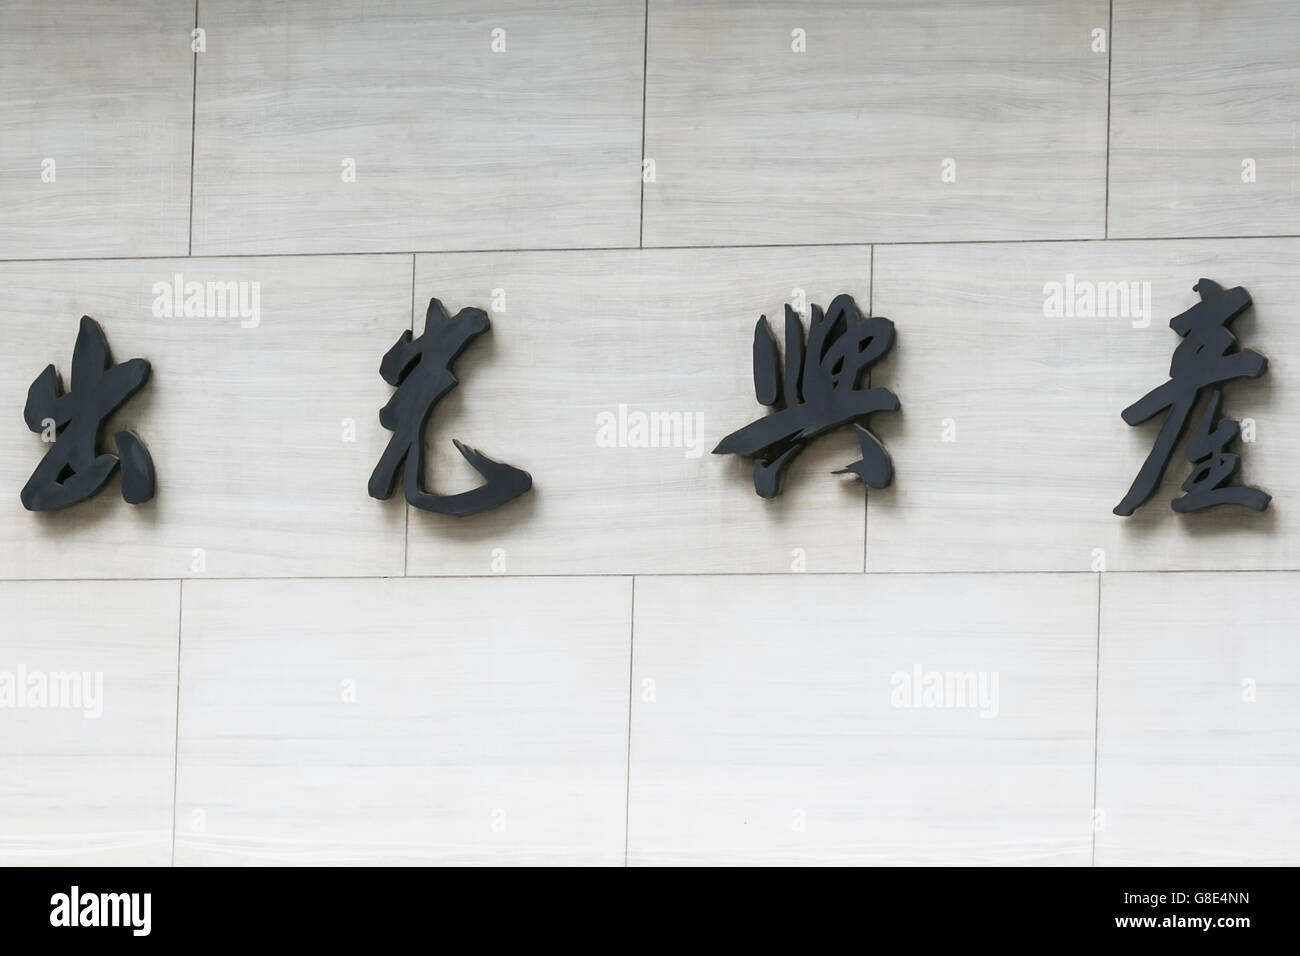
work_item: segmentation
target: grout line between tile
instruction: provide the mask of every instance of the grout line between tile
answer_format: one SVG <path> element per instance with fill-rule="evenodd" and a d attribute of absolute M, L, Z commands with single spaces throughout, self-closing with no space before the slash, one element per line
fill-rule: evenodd
<path fill-rule="evenodd" d="M 648 32 L 649 0 L 645 0 L 645 7 L 643 37 L 643 91 L 641 137 L 641 165 L 637 172 L 640 182 L 639 240 L 637 248 L 644 248 L 644 215 L 645 177 L 644 173 L 646 154 L 646 123 L 647 101 L 648 65 Z"/>
<path fill-rule="evenodd" d="M 1103 238 L 1109 238 L 1109 198 L 1111 119 L 1111 95 L 1113 64 L 1113 12 L 1114 0 L 1110 0 L 1108 7 L 1108 23 L 1106 39 L 1107 47 L 1107 101 L 1106 124 L 1105 179 L 1103 234 Z"/>
<path fill-rule="evenodd" d="M 874 243 L 868 247 L 869 268 L 868 281 L 868 317 L 874 316 L 874 287 L 875 283 L 874 276 Z"/>
<path fill-rule="evenodd" d="M 192 74 L 192 98 L 191 155 L 189 185 L 189 213 L 187 243 L 187 254 L 192 256 L 193 242 L 194 195 L 197 113 L 197 68 L 198 52 L 196 48 L 192 54 L 193 59 Z M 195 0 L 195 30 L 199 29 L 199 0 Z"/>
<path fill-rule="evenodd" d="M 995 246 L 1085 243 L 1226 242 L 1249 240 L 1300 240 L 1300 233 L 1259 233 L 1236 235 L 1203 235 L 1032 238 L 1028 239 L 989 239 L 881 241 L 812 242 L 808 243 L 742 243 L 690 245 L 610 246 L 541 248 L 399 249 L 357 252 L 308 252 L 230 253 L 148 256 L 78 256 L 22 258 L 0 258 L 0 265 L 14 264 L 98 262 L 161 262 L 177 260 L 292 259 L 434 255 L 542 254 L 656 251 L 660 252 L 725 250 L 850 248 L 872 246 L 895 247 L 928 246 Z"/>
<path fill-rule="evenodd" d="M 1091 834 L 1091 844 L 1090 865 L 1095 867 L 1097 822 L 1097 787 L 1099 756 L 1100 668 L 1100 636 L 1101 612 L 1102 572 L 1097 572 L 1096 636 L 1095 678 L 1094 693 L 1094 722 L 1093 755 L 1094 759 L 1092 795 L 1092 808 L 1090 824 Z"/>
<path fill-rule="evenodd" d="M 867 573 L 868 564 L 867 561 L 867 548 L 868 546 L 867 523 L 869 519 L 869 506 L 870 490 L 864 488 L 864 510 L 863 514 L 864 518 L 863 539 L 862 574 Z"/>
<path fill-rule="evenodd" d="M 184 579 L 179 579 L 178 584 L 177 649 L 176 664 L 176 698 L 174 724 L 173 778 L 173 797 L 171 809 L 172 823 L 171 856 L 171 866 L 175 866 L 177 802 L 179 765 L 179 726 L 181 673 L 181 646 L 183 626 L 183 599 Z"/>
<path fill-rule="evenodd" d="M 543 579 L 647 577 L 658 578 L 681 577 L 784 577 L 788 576 L 859 577 L 863 572 L 856 570 L 806 572 L 780 571 L 623 571 L 578 571 L 523 573 L 392 574 L 276 575 L 205 575 L 201 577 L 33 577 L 0 579 L 4 583 L 38 583 L 49 582 L 94 583 L 184 581 L 240 582 L 283 581 L 387 580 L 408 577 L 414 580 L 445 581 L 482 579 Z M 1040 569 L 941 570 L 880 570 L 868 572 L 875 576 L 1005 576 L 1020 575 L 1031 576 L 1091 575 L 1098 573 L 1087 570 Z M 1104 573 L 1113 576 L 1119 575 L 1268 574 L 1300 574 L 1300 567 L 1260 569 L 1150 569 L 1112 570 Z"/>
<path fill-rule="evenodd" d="M 868 533 L 867 523 L 869 519 L 870 499 L 870 490 L 864 487 L 864 516 L 862 573 L 866 574 L 868 565 L 867 561 Z M 874 317 L 874 245 L 868 247 L 869 266 L 868 283 L 868 317 Z M 867 369 L 867 387 L 871 388 L 872 368 Z"/>
<path fill-rule="evenodd" d="M 404 508 L 404 538 L 402 577 L 408 576 L 409 562 L 409 532 L 411 507 L 407 504 Z M 412 252 L 411 257 L 411 310 L 409 324 L 412 335 L 414 335 L 416 272 L 417 255 Z"/>
<path fill-rule="evenodd" d="M 631 604 L 629 623 L 629 667 L 628 690 L 627 737 L 625 775 L 625 832 L 624 867 L 628 867 L 628 852 L 630 837 L 630 779 L 634 683 L 634 637 L 636 576 L 632 575 Z"/>

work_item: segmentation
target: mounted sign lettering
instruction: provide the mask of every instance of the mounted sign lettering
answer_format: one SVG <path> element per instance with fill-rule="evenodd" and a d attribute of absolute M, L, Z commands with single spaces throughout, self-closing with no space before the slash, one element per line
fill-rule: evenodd
<path fill-rule="evenodd" d="M 527 492 L 533 485 L 528 472 L 497 461 L 456 440 L 455 447 L 486 480 L 480 487 L 451 496 L 425 492 L 421 486 L 424 463 L 424 430 L 437 402 L 459 383 L 450 366 L 474 339 L 491 329 L 486 312 L 476 308 L 465 308 L 450 318 L 438 298 L 430 299 L 423 333 L 413 340 L 411 330 L 406 330 L 382 359 L 380 374 L 396 391 L 380 413 L 380 424 L 394 433 L 369 481 L 369 495 L 386 500 L 393 494 L 400 468 L 407 502 L 425 511 L 454 516 L 467 516 L 490 510 Z"/>
<path fill-rule="evenodd" d="M 753 488 L 764 499 L 778 496 L 788 467 L 813 439 L 852 423 L 863 458 L 834 473 L 855 475 L 868 488 L 884 488 L 893 482 L 893 465 L 886 450 L 865 426 L 869 415 L 901 408 L 890 389 L 862 385 L 869 368 L 892 348 L 896 326 L 886 317 L 863 317 L 850 294 L 835 296 L 826 312 L 811 304 L 808 332 L 795 309 L 785 306 L 785 358 L 765 315 L 756 322 L 751 352 L 755 398 L 773 412 L 725 436 L 712 451 L 753 458 Z M 1263 376 L 1269 361 L 1255 350 L 1240 348 L 1228 326 L 1252 304 L 1244 288 L 1226 289 L 1204 277 L 1193 286 L 1201 301 L 1168 323 L 1184 339 L 1174 350 L 1168 380 L 1122 411 L 1123 421 L 1134 426 L 1166 413 L 1152 448 L 1115 514 L 1129 516 L 1155 493 L 1204 391 L 1209 390 L 1205 410 L 1187 442 L 1186 455 L 1193 467 L 1172 507 L 1176 512 L 1193 512 L 1229 503 L 1263 512 L 1272 498 L 1259 488 L 1229 484 L 1241 457 L 1227 449 L 1242 433 L 1238 422 L 1221 417 L 1223 385 L 1236 379 Z M 102 327 L 88 316 L 82 316 L 73 354 L 71 388 L 65 393 L 54 365 L 48 365 L 30 386 L 23 416 L 29 428 L 53 443 L 21 491 L 22 505 L 33 512 L 64 508 L 92 497 L 120 466 L 122 497 L 132 505 L 148 501 L 155 495 L 155 472 L 148 449 L 130 430 L 114 434 L 117 455 L 99 452 L 104 421 L 148 382 L 152 366 L 141 357 L 114 365 Z M 423 333 L 404 332 L 381 360 L 380 375 L 396 390 L 379 414 L 381 425 L 393 433 L 368 482 L 371 497 L 390 499 L 400 478 L 407 502 L 423 511 L 465 517 L 493 509 L 531 490 L 532 476 L 456 440 L 453 444 L 484 480 L 479 487 L 456 494 L 436 494 L 421 487 L 425 460 L 424 431 L 438 402 L 459 383 L 451 366 L 475 339 L 491 330 L 486 311 L 466 307 L 451 317 L 436 297 L 429 302 Z"/>
<path fill-rule="evenodd" d="M 113 437 L 119 456 L 99 452 L 103 421 L 147 383 L 151 369 L 150 363 L 138 357 L 114 366 L 104 332 L 93 318 L 82 316 L 71 363 L 71 389 L 65 393 L 55 365 L 48 365 L 30 386 L 23 414 L 28 428 L 54 442 L 22 490 L 20 497 L 25 508 L 32 511 L 56 510 L 84 501 L 100 490 L 120 464 L 122 496 L 128 503 L 137 504 L 150 500 L 155 494 L 155 476 L 152 460 L 143 443 L 130 431 L 120 431 Z"/>
<path fill-rule="evenodd" d="M 714 450 L 713 454 L 738 454 L 754 459 L 754 487 L 759 496 L 770 499 L 779 494 L 785 470 L 813 439 L 852 421 L 863 458 L 834 473 L 854 473 L 867 487 L 882 488 L 891 483 L 894 468 L 887 452 L 861 422 L 874 412 L 899 410 L 898 398 L 886 388 L 860 388 L 860 380 L 866 370 L 892 347 L 895 332 L 893 322 L 883 317 L 863 318 L 851 296 L 842 293 L 833 300 L 825 316 L 818 305 L 810 305 L 811 319 L 806 345 L 802 320 L 790 305 L 785 306 L 785 355 L 783 376 L 778 346 L 765 314 L 756 323 L 753 348 L 754 386 L 758 402 L 777 411 L 726 436 Z"/>
<path fill-rule="evenodd" d="M 1128 425 L 1139 425 L 1163 411 L 1167 413 L 1154 445 L 1125 498 L 1114 510 L 1115 515 L 1129 516 L 1154 493 L 1187 426 L 1202 389 L 1246 377 L 1259 377 L 1267 371 L 1267 358 L 1251 349 L 1240 350 L 1227 326 L 1252 304 L 1248 291 L 1240 287 L 1225 290 L 1213 280 L 1202 278 L 1194 287 L 1202 301 L 1170 321 L 1170 327 L 1185 339 L 1174 351 L 1168 381 L 1125 409 L 1121 416 Z M 1191 512 L 1223 504 L 1237 504 L 1262 512 L 1272 497 L 1256 488 L 1225 484 L 1240 465 L 1240 456 L 1225 450 L 1240 435 L 1239 422 L 1219 419 L 1221 388 L 1215 387 L 1200 423 L 1188 443 L 1186 454 L 1194 469 L 1181 487 L 1185 494 L 1171 503 L 1175 512 Z"/>

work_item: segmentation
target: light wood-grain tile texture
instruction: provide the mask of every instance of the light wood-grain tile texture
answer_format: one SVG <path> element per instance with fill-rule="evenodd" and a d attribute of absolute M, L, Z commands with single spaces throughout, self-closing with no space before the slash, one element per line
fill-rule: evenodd
<path fill-rule="evenodd" d="M 434 0 L 5 1 L 0 23 L 0 865 L 687 864 L 841 863 L 1053 865 L 1300 863 L 1295 577 L 1300 574 L 1299 242 L 1295 110 L 1300 12 L 1287 0 L 1186 4 L 1115 0 L 742 0 Z M 710 454 L 721 437 L 762 416 L 750 368 L 755 321 L 843 294 L 896 324 L 896 346 L 870 372 L 902 405 L 868 422 L 893 457 L 894 485 L 874 491 L 835 471 L 860 457 L 853 432 L 838 429 L 806 449 L 774 501 L 755 495 L 750 461 Z M 1168 327 L 1202 277 L 1247 288 L 1254 302 L 1233 331 L 1270 360 L 1267 376 L 1226 386 L 1223 412 L 1243 425 L 1241 481 L 1273 495 L 1270 510 L 1175 514 L 1168 506 L 1191 467 L 1177 448 L 1161 489 L 1130 519 L 1112 515 L 1153 443 L 1158 423 L 1127 427 L 1121 410 L 1166 380 L 1179 337 Z M 29 385 L 52 362 L 66 383 L 80 316 L 101 321 L 116 360 L 149 359 L 152 380 L 104 424 L 137 431 L 157 465 L 157 497 L 131 507 L 114 477 L 95 499 L 58 513 L 27 513 L 18 494 L 49 447 L 22 420 Z M 456 520 L 369 497 L 366 483 L 387 441 L 380 359 L 405 330 L 421 332 L 428 300 L 487 310 L 493 327 L 455 362 L 458 385 L 435 408 L 425 434 L 427 488 L 452 494 L 478 483 L 453 438 L 532 473 L 534 490 L 492 513 Z M 76 673 L 102 694 L 38 707 L 40 681 Z M 1053 310 L 1054 283 L 1076 308 Z"/>
<path fill-rule="evenodd" d="M 178 638 L 179 582 L 171 581 L 87 582 L 0 582 L 0 850 L 0 866 L 167 866 L 171 858 Z"/>
<path fill-rule="evenodd" d="M 1300 576 L 1292 573 L 1115 574 L 1104 579 L 1101 614 L 1096 864 L 1104 866 L 1295 865 L 1300 862 L 1300 813 L 1294 796 L 1300 784 L 1300 736 L 1296 734 L 1300 676 L 1300 650 L 1294 637 L 1300 622 L 1294 599 Z"/>
<path fill-rule="evenodd" d="M 637 580 L 632 712 L 629 864 L 1088 864 L 1091 847 L 1090 813 L 1095 673 L 1097 579 L 1086 575 L 909 575 L 854 578 L 835 576 L 649 578 Z"/>
<path fill-rule="evenodd" d="M 631 580 L 608 577 L 443 581 L 392 580 L 189 582 L 185 593 L 177 806 L 177 864 L 327 864 L 442 863 L 623 864 Z"/>
<path fill-rule="evenodd" d="M 0 15 L 0 259 L 182 255 L 188 251 L 192 110 L 194 3 L 181 0 L 140 0 L 125 5 L 91 0 L 5 0 Z"/>
<path fill-rule="evenodd" d="M 468 0 L 431 5 L 420 0 L 393 0 L 361 6 L 342 0 L 264 4 L 251 0 L 207 0 L 199 11 L 211 45 L 198 61 L 195 144 L 194 252 L 220 254 L 498 248 L 562 248 L 636 245 L 639 228 L 643 4 L 632 0 L 574 0 L 541 6 L 521 0 L 488 5 Z"/>
<path fill-rule="evenodd" d="M 879 2 L 868 5 L 652 0 L 649 11 L 645 155 L 655 163 L 655 181 L 645 184 L 645 245 L 766 244 L 992 239 L 1100 238 L 1104 233 L 1107 55 L 1093 50 L 1091 30 L 1106 27 L 1107 4 L 1099 1 Z"/>
<path fill-rule="evenodd" d="M 1300 66 L 1294 53 L 1300 44 L 1300 6 L 1269 0 L 1186 5 L 1114 0 L 1114 38 L 1111 101 L 1109 184 L 1109 235 L 1117 237 L 1300 235 L 1300 157 L 1295 103 L 1300 93 Z"/>

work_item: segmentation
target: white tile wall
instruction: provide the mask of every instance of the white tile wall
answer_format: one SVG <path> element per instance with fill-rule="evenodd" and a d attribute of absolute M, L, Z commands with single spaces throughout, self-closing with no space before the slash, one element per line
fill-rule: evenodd
<path fill-rule="evenodd" d="M 1106 2 L 994 0 L 885 1 L 872 4 L 655 0 L 649 4 L 649 54 L 647 63 L 646 156 L 655 160 L 656 180 L 645 185 L 645 245 L 764 244 L 972 239 L 1099 238 L 1105 233 L 1107 55 L 1092 49 L 1091 30 L 1106 27 Z M 801 38 L 807 52 L 794 52 Z"/>
<path fill-rule="evenodd" d="M 1296 574 L 1290 573 L 1142 574 L 1106 576 L 1102 595 L 1097 803 L 1100 810 L 1096 857 L 1097 865 L 1296 865 L 1300 858 L 1300 813 L 1293 798 L 1300 781 L 1300 738 L 1296 733 L 1296 701 L 1300 683 L 1300 652 L 1297 648 Z"/>
<path fill-rule="evenodd" d="M 0 639 L 0 863 L 305 863 L 990 863 L 994 864 L 1297 863 L 1297 662 L 1291 642 L 1299 468 L 1293 305 L 1300 298 L 1294 174 L 1295 12 L 1282 0 L 1190 7 L 1130 2 L 617 3 L 291 2 L 200 1 L 203 52 L 191 51 L 196 4 L 9 0 L 0 19 Z M 758 416 L 749 361 L 755 319 L 800 298 L 822 304 L 841 291 L 897 324 L 897 346 L 871 373 L 903 406 L 870 422 L 894 458 L 896 484 L 872 493 L 833 471 L 858 457 L 850 432 L 823 437 L 799 460 L 775 502 L 754 495 L 748 462 L 708 454 L 721 436 Z M 1123 425 L 1120 410 L 1165 378 L 1177 337 L 1168 327 L 1202 276 L 1247 287 L 1256 302 L 1235 330 L 1271 361 L 1267 377 L 1228 386 L 1225 410 L 1252 426 L 1241 477 L 1274 495 L 1270 511 L 1176 515 L 1167 507 L 1187 469 L 1180 452 L 1161 491 L 1132 519 L 1113 516 L 1156 431 Z M 17 495 L 46 447 L 21 420 L 28 386 L 49 362 L 67 376 L 79 316 L 101 320 L 117 359 L 148 357 L 153 380 L 106 425 L 137 428 L 158 465 L 158 497 L 138 508 L 123 503 L 116 478 L 92 501 L 60 513 L 30 515 Z M 454 493 L 477 480 L 450 444 L 458 438 L 534 474 L 534 491 L 494 513 L 457 521 L 370 499 L 365 485 L 383 446 L 381 356 L 433 298 L 490 310 L 494 330 L 467 350 L 426 434 L 431 488 Z M 996 718 L 970 707 L 896 707 L 894 676 L 920 670 L 999 678 Z M 156 287 L 175 278 L 258 288 L 258 318 L 156 315 Z M 1044 284 L 1149 282 L 1149 309 L 1071 320 L 1044 315 Z M 697 448 L 602 447 L 598 416 L 620 410 L 698 417 Z M 102 672 L 104 710 L 16 706 L 19 673 Z"/>
<path fill-rule="evenodd" d="M 181 864 L 327 864 L 444 863 L 623 864 L 631 581 L 625 577 L 439 581 L 385 580 L 187 582 L 184 599 L 179 728 L 176 863 Z"/>
<path fill-rule="evenodd" d="M 637 581 L 633 677 L 629 833 L 629 864 L 1087 864 L 1090 860 L 1097 595 L 1097 576 L 1086 575 L 952 575 L 645 578 Z M 919 667 L 923 686 L 933 673 L 973 676 L 976 696 L 906 697 Z"/>
<path fill-rule="evenodd" d="M 180 582 L 172 581 L 0 582 L 0 795 L 0 865 L 167 865 L 171 857 Z"/>
<path fill-rule="evenodd" d="M 185 0 L 142 0 L 128 4 L 106 4 L 88 0 L 13 0 L 0 6 L 0 213 L 0 258 L 186 255 L 188 249 L 191 160 L 194 4 Z"/>
<path fill-rule="evenodd" d="M 1300 7 L 1270 0 L 1186 5 L 1114 0 L 1114 33 L 1110 141 L 1109 210 L 1110 235 L 1152 237 L 1189 236 L 1294 235 L 1300 232 L 1300 172 L 1296 155 L 1298 122 L 1293 106 L 1300 89 L 1300 67 L 1294 55 L 1300 40 Z"/>
<path fill-rule="evenodd" d="M 209 38 L 209 52 L 198 57 L 193 251 L 214 254 L 626 246 L 638 241 L 644 5 L 636 0 L 575 0 L 543 7 L 525 2 L 387 0 L 364 4 L 304 0 L 268 5 L 251 0 L 205 0 L 199 14 Z"/>

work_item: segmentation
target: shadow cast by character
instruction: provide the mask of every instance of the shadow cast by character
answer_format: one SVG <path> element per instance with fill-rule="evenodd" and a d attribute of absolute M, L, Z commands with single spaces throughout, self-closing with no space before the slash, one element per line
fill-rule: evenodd
<path fill-rule="evenodd" d="M 406 499 L 413 506 L 429 512 L 454 516 L 467 516 L 491 510 L 527 492 L 533 485 L 529 473 L 508 464 L 499 462 L 456 440 L 455 447 L 485 480 L 482 486 L 458 494 L 441 495 L 425 491 L 422 486 L 424 463 L 423 433 L 437 403 L 459 383 L 450 366 L 472 341 L 491 329 L 486 312 L 468 307 L 449 317 L 440 300 L 430 299 L 423 333 L 415 339 L 407 329 L 385 355 L 379 371 L 384 380 L 397 389 L 379 415 L 382 426 L 394 432 L 369 481 L 369 495 L 386 500 L 393 494 L 400 470 Z"/>
<path fill-rule="evenodd" d="M 760 496 L 771 499 L 780 493 L 783 477 L 790 464 L 815 438 L 852 422 L 863 458 L 834 473 L 853 473 L 869 488 L 884 488 L 892 482 L 893 468 L 889 455 L 876 438 L 860 423 L 873 413 L 899 410 L 898 398 L 887 388 L 861 388 L 860 380 L 869 367 L 892 347 L 895 333 L 893 321 L 882 317 L 863 318 L 850 294 L 834 298 L 825 314 L 818 305 L 810 305 L 811 318 L 806 344 L 802 320 L 790 305 L 785 306 L 785 352 L 783 372 L 778 346 L 765 314 L 756 323 L 753 344 L 753 373 L 756 399 L 776 411 L 727 435 L 712 452 L 716 454 L 735 454 L 754 458 L 754 488 Z"/>
<path fill-rule="evenodd" d="M 132 505 L 150 500 L 155 494 L 155 474 L 152 459 L 143 443 L 129 430 L 118 431 L 113 438 L 120 457 L 99 451 L 104 421 L 147 383 L 152 368 L 147 360 L 136 358 L 114 365 L 102 327 L 89 316 L 82 316 L 71 363 L 71 388 L 65 393 L 55 365 L 49 364 L 30 386 L 23 416 L 30 430 L 54 442 L 20 493 L 22 504 L 30 511 L 56 510 L 84 501 L 97 493 L 120 466 L 122 498 Z"/>

